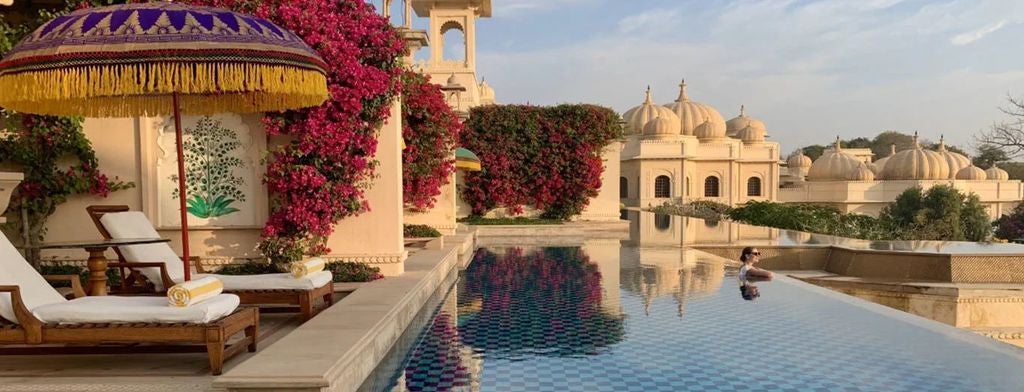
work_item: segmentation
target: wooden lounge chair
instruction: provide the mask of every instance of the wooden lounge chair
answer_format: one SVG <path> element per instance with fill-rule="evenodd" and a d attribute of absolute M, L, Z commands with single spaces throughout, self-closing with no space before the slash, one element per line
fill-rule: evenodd
<path fill-rule="evenodd" d="M 170 307 L 164 297 L 120 297 L 112 296 L 84 297 L 77 275 L 52 276 L 48 280 L 64 280 L 72 282 L 76 299 L 67 300 L 27 263 L 4 236 L 0 235 L 0 354 L 94 354 L 148 352 L 207 352 L 212 373 L 216 375 L 222 372 L 224 361 L 245 349 L 255 353 L 257 348 L 259 313 L 255 307 L 238 307 L 238 296 L 222 294 L 185 308 Z M 229 339 L 242 332 L 245 336 L 229 345 Z"/>
<path fill-rule="evenodd" d="M 333 304 L 333 277 L 330 271 L 321 271 L 303 278 L 295 278 L 286 273 L 237 276 L 208 274 L 197 259 L 193 259 L 193 268 L 197 272 L 196 277 L 215 276 L 224 283 L 224 292 L 239 295 L 242 304 L 275 306 L 262 309 L 266 311 L 299 311 L 304 319 L 308 320 L 320 311 Z M 185 271 L 180 259 L 167 243 L 156 244 L 124 246 L 115 249 L 120 262 L 112 265 L 122 268 L 123 284 L 121 291 L 135 293 L 160 293 L 183 279 Z M 146 238 L 159 236 L 148 219 L 141 212 L 131 211 L 127 205 L 96 205 L 87 207 L 87 211 L 104 239 L 119 238 Z M 323 306 L 317 306 L 318 298 L 323 298 Z"/>

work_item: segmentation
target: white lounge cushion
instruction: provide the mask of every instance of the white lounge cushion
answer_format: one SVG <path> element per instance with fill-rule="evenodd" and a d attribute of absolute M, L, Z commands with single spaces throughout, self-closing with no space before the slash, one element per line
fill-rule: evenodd
<path fill-rule="evenodd" d="M 22 256 L 5 236 L 0 233 L 0 285 L 9 285 L 18 286 L 22 300 L 30 311 L 36 308 L 47 305 L 67 302 Z M 9 294 L 0 292 L 0 316 L 9 321 L 14 323 L 18 322 L 13 309 L 13 305 Z"/>
<path fill-rule="evenodd" d="M 232 313 L 240 303 L 239 297 L 231 294 L 221 294 L 187 307 L 169 307 L 165 297 L 131 297 L 107 296 L 85 297 L 59 303 L 41 306 L 31 311 L 37 318 L 46 323 L 74 324 L 93 323 L 192 323 L 201 324 L 217 320 Z"/>
<path fill-rule="evenodd" d="M 159 234 L 146 216 L 142 212 L 136 211 L 108 213 L 101 217 L 100 222 L 114 239 L 160 238 Z M 167 243 L 122 246 L 118 247 L 127 262 L 163 262 L 166 266 L 168 274 L 172 281 L 179 282 L 184 279 L 184 266 L 182 260 Z M 156 286 L 157 290 L 164 290 L 159 270 L 155 268 L 141 268 L 137 270 L 145 275 Z"/>
<path fill-rule="evenodd" d="M 289 273 L 285 273 L 250 275 L 230 275 L 208 274 L 197 274 L 194 278 L 209 277 L 215 277 L 223 283 L 225 291 L 254 290 L 310 290 L 324 286 L 334 278 L 330 271 L 320 271 L 315 273 L 307 275 L 301 278 L 296 278 Z"/>

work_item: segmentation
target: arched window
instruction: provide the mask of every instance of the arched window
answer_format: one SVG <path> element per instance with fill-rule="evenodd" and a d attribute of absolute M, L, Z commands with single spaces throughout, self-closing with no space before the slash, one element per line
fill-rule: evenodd
<path fill-rule="evenodd" d="M 750 177 L 747 182 L 747 196 L 762 196 L 762 183 L 760 177 Z"/>
<path fill-rule="evenodd" d="M 656 177 L 654 186 L 655 190 L 655 198 L 667 198 L 671 197 L 671 179 L 667 176 L 663 175 Z"/>
<path fill-rule="evenodd" d="M 442 41 L 441 46 L 443 59 L 448 60 L 464 61 L 466 58 L 467 47 L 465 33 L 462 26 L 458 22 L 450 21 L 443 24 L 441 28 Z"/>
<path fill-rule="evenodd" d="M 720 182 L 718 177 L 714 176 L 709 176 L 705 179 L 704 186 L 704 197 L 720 197 Z"/>
<path fill-rule="evenodd" d="M 620 188 L 619 197 L 622 198 L 628 198 L 628 179 L 625 177 L 620 177 L 620 185 L 619 183 Z"/>
<path fill-rule="evenodd" d="M 659 231 L 666 231 L 670 228 L 671 224 L 671 216 L 666 214 L 655 214 L 655 228 Z"/>

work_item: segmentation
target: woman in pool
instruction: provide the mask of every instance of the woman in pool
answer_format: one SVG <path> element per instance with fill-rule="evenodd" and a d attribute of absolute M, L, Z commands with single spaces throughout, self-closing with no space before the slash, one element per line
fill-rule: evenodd
<path fill-rule="evenodd" d="M 759 260 L 760 253 L 759 250 L 753 247 L 744 247 L 741 253 L 740 260 L 743 264 L 739 271 L 739 278 L 741 281 L 762 279 L 772 279 L 773 275 L 772 272 L 756 267 L 755 265 Z"/>

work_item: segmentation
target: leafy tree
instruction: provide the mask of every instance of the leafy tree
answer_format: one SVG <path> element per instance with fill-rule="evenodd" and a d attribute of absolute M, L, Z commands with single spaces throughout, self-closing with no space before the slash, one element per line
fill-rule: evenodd
<path fill-rule="evenodd" d="M 871 148 L 873 144 L 873 140 L 863 137 L 859 137 L 857 138 L 851 139 L 847 141 L 841 142 L 841 147 L 846 148 Z"/>
<path fill-rule="evenodd" d="M 896 144 L 896 150 L 899 151 L 913 147 L 913 135 L 903 133 L 896 131 L 889 130 L 880 133 L 873 138 L 871 149 L 876 158 L 884 157 L 889 155 L 891 149 L 890 145 Z"/>
<path fill-rule="evenodd" d="M 463 126 L 457 114 L 446 102 L 443 93 L 438 85 L 430 82 L 429 77 L 411 70 L 403 72 L 402 89 L 403 136 L 407 147 L 402 151 L 403 163 L 403 195 L 405 206 L 420 210 L 425 210 L 433 207 L 444 186 L 448 183 L 451 174 L 455 169 L 454 149 L 458 143 L 458 135 Z"/>
<path fill-rule="evenodd" d="M 924 191 L 919 187 L 910 188 L 899 195 L 895 201 L 884 209 L 879 218 L 882 222 L 898 229 L 899 237 L 903 239 L 928 240 L 981 241 L 987 238 L 991 232 L 991 226 L 985 209 L 977 195 L 962 193 L 949 185 L 938 185 Z"/>
<path fill-rule="evenodd" d="M 812 145 L 802 148 L 804 155 L 808 156 L 812 161 L 818 159 L 825 151 L 826 147 L 822 145 Z"/>
<path fill-rule="evenodd" d="M 995 163 L 1009 160 L 1009 156 L 1004 150 L 997 146 L 989 144 L 983 144 L 977 147 L 977 155 L 972 160 L 973 164 L 983 169 L 988 169 Z"/>
<path fill-rule="evenodd" d="M 1013 240 L 1024 238 L 1024 203 L 1017 205 L 1009 215 L 1003 215 L 993 223 L 996 227 L 995 236 L 1002 239 Z"/>

